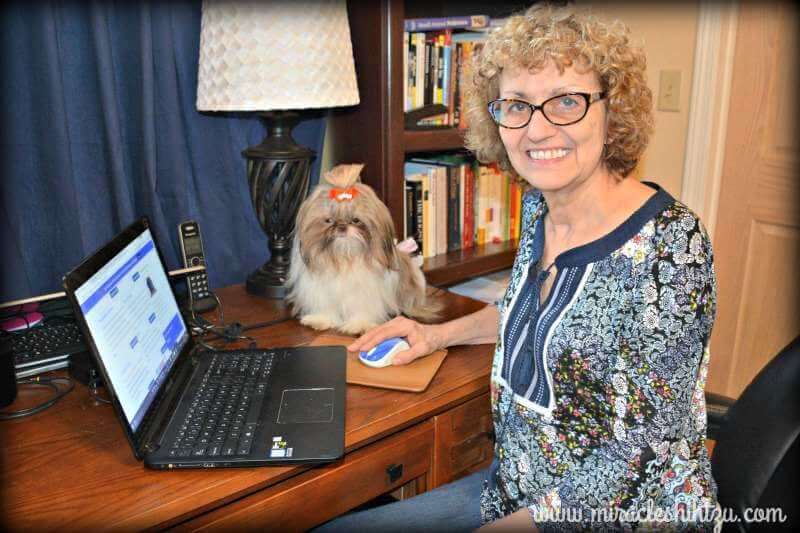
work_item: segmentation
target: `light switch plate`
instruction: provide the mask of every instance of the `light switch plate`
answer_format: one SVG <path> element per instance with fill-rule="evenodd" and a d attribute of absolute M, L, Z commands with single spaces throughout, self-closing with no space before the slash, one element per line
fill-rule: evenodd
<path fill-rule="evenodd" d="M 658 109 L 662 111 L 680 111 L 681 70 L 661 70 L 660 73 L 658 103 Z"/>

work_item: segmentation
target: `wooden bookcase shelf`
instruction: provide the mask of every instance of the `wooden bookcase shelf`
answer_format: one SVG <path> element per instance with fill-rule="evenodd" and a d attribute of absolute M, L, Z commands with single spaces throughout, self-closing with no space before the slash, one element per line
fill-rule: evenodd
<path fill-rule="evenodd" d="M 440 129 L 415 131 L 403 131 L 404 153 L 440 151 L 456 150 L 463 148 L 464 139 L 463 136 L 463 131 L 456 128 L 444 128 Z"/>
<path fill-rule="evenodd" d="M 429 284 L 441 287 L 453 285 L 469 278 L 490 273 L 510 267 L 515 257 L 517 244 L 514 240 L 502 243 L 493 243 L 455 251 L 425 259 L 423 267 Z"/>
<path fill-rule="evenodd" d="M 372 0 L 368 2 L 348 2 L 348 14 L 361 102 L 357 106 L 334 110 L 328 125 L 333 143 L 331 154 L 334 163 L 360 162 L 365 164 L 362 179 L 372 187 L 389 208 L 398 235 L 403 235 L 404 191 L 403 161 L 408 153 L 447 151 L 463 148 L 463 132 L 455 128 L 415 131 L 404 131 L 403 92 L 403 21 L 409 13 L 403 0 Z M 510 243 L 492 244 L 449 253 L 426 259 L 423 267 L 429 283 L 439 286 L 451 285 L 470 278 L 511 267 L 517 244 Z M 416 17 L 429 8 L 431 16 L 440 16 L 442 5 L 407 1 L 412 16 Z M 466 2 L 464 9 L 475 9 Z"/>

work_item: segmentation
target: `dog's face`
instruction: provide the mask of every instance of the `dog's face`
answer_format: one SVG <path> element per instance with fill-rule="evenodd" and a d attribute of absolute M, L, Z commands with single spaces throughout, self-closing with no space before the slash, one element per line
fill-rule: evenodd
<path fill-rule="evenodd" d="M 303 203 L 297 217 L 297 237 L 303 260 L 310 269 L 345 268 L 355 259 L 373 259 L 385 268 L 396 268 L 393 224 L 387 208 L 377 197 L 370 187 L 358 182 L 343 196 L 333 187 L 327 184 L 320 184 Z"/>

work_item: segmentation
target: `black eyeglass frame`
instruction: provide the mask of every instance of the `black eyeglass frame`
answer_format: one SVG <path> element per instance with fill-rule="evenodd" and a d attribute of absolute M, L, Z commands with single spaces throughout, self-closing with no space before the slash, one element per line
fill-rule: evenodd
<path fill-rule="evenodd" d="M 547 121 L 556 126 L 565 126 L 574 124 L 581 121 L 586 116 L 591 105 L 600 100 L 605 99 L 607 95 L 605 91 L 599 91 L 594 93 L 576 92 L 572 92 L 560 94 L 547 99 L 538 105 L 519 99 L 497 99 L 492 101 L 487 104 L 488 111 L 493 120 L 498 126 L 509 129 L 519 129 L 527 127 L 530 123 L 536 110 L 539 110 Z M 578 96 L 583 98 L 586 104 L 583 115 L 573 121 L 564 123 L 557 123 L 550 119 L 544 110 L 544 106 L 549 102 L 566 96 Z M 500 123 L 491 109 L 500 102 L 514 102 L 524 104 L 529 106 L 531 110 L 528 120 L 523 124 L 519 126 L 507 126 Z"/>

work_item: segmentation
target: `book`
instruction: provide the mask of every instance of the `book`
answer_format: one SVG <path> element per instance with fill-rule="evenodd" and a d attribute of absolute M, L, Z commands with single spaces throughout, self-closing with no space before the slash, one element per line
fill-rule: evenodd
<path fill-rule="evenodd" d="M 404 165 L 404 171 L 405 181 L 420 182 L 420 194 L 422 205 L 422 220 L 421 227 L 418 231 L 421 242 L 421 249 L 424 258 L 435 256 L 435 225 L 433 189 L 433 175 L 436 165 L 422 163 L 406 162 Z"/>
<path fill-rule="evenodd" d="M 448 168 L 445 166 L 438 166 L 435 172 L 436 185 L 435 208 L 434 206 L 436 220 L 434 224 L 436 233 L 435 239 L 436 247 L 435 255 L 445 254 L 447 251 L 447 242 L 448 230 L 447 225 L 448 221 L 447 216 L 447 184 Z"/>
<path fill-rule="evenodd" d="M 488 15 L 472 15 L 470 16 L 438 17 L 424 18 L 413 18 L 404 20 L 404 30 L 409 32 L 422 31 L 428 31 L 448 29 L 472 29 L 485 28 L 489 27 L 491 20 Z"/>
<path fill-rule="evenodd" d="M 425 65 L 426 61 L 425 52 L 425 33 L 421 32 L 416 32 L 412 34 L 412 42 L 414 42 L 415 54 L 415 61 L 416 65 L 414 79 L 414 97 L 413 108 L 422 108 L 425 104 L 424 98 L 425 82 Z"/>
<path fill-rule="evenodd" d="M 472 165 L 472 157 L 461 154 L 432 154 L 425 156 L 412 157 L 409 161 L 420 164 L 432 165 L 440 168 L 437 174 L 434 195 L 436 199 L 433 205 L 436 221 L 436 254 L 442 254 L 460 248 L 462 239 L 460 227 L 462 223 L 459 219 L 460 187 L 458 182 L 462 166 Z M 455 185 L 455 197 L 451 198 L 450 185 L 452 178 Z"/>
<path fill-rule="evenodd" d="M 403 105 L 404 111 L 410 109 L 410 95 L 409 72 L 410 37 L 408 32 L 403 32 L 403 48 L 404 52 L 403 57 Z"/>
<path fill-rule="evenodd" d="M 435 67 L 434 62 L 434 42 L 426 36 L 424 45 L 425 49 L 425 61 L 424 84 L 424 90 L 423 105 L 425 105 L 433 103 L 432 97 L 433 93 L 433 87 L 434 79 L 432 73 Z"/>
<path fill-rule="evenodd" d="M 465 165 L 464 186 L 464 229 L 462 233 L 462 247 L 466 249 L 475 245 L 475 193 L 476 187 L 475 170 L 478 164 L 476 160 L 474 162 Z"/>
<path fill-rule="evenodd" d="M 461 223 L 459 206 L 460 200 L 460 175 L 463 164 L 457 166 L 447 167 L 447 218 L 447 252 L 459 250 L 461 246 L 461 232 L 460 227 Z"/>
<path fill-rule="evenodd" d="M 414 198 L 414 188 L 419 185 L 418 182 L 406 181 L 404 185 L 404 204 L 403 235 L 403 239 L 412 238 L 416 239 L 415 235 L 416 225 L 415 216 L 416 206 Z"/>

